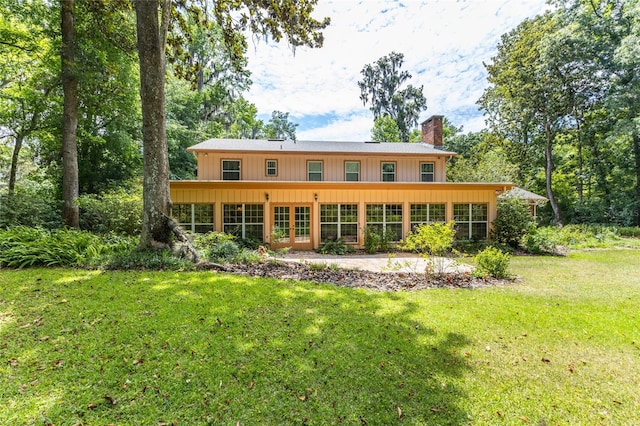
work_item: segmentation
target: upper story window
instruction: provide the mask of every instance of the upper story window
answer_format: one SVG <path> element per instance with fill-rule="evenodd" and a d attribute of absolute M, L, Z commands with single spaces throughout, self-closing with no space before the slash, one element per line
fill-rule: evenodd
<path fill-rule="evenodd" d="M 347 161 L 343 164 L 345 164 L 345 181 L 360 181 L 360 161 Z"/>
<path fill-rule="evenodd" d="M 323 161 L 307 161 L 307 169 L 308 181 L 323 181 Z"/>
<path fill-rule="evenodd" d="M 241 160 L 222 160 L 222 180 L 240 180 L 241 170 Z"/>
<path fill-rule="evenodd" d="M 435 173 L 434 172 L 434 163 L 430 162 L 425 162 L 420 164 L 420 170 L 421 182 L 434 182 Z"/>
<path fill-rule="evenodd" d="M 277 176 L 277 160 L 266 160 L 266 167 L 265 172 L 266 176 Z"/>
<path fill-rule="evenodd" d="M 396 182 L 396 163 L 392 162 L 382 162 L 381 165 L 381 177 L 383 182 Z"/>

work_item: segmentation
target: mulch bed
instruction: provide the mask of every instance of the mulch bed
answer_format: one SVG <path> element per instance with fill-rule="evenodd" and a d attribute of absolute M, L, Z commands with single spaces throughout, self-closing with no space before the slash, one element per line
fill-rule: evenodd
<path fill-rule="evenodd" d="M 467 289 L 508 284 L 513 283 L 513 280 L 486 279 L 474 277 L 468 273 L 429 274 L 396 272 L 385 273 L 362 270 L 324 268 L 326 269 L 311 268 L 308 264 L 293 262 L 278 261 L 274 260 L 250 265 L 227 265 L 227 272 L 246 276 L 296 280 L 320 283 L 327 283 L 343 287 L 372 289 L 382 291 L 412 291 L 433 288 L 463 288 Z"/>

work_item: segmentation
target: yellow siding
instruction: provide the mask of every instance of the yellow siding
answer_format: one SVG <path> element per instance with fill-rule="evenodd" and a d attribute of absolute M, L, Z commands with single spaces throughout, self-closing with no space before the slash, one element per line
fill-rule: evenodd
<path fill-rule="evenodd" d="M 304 205 L 311 205 L 313 247 L 319 246 L 319 205 L 324 204 L 359 204 L 359 225 L 364 226 L 366 204 L 403 204 L 403 233 L 408 232 L 410 205 L 416 203 L 445 203 L 447 220 L 453 220 L 453 205 L 457 203 L 484 203 L 488 204 L 489 222 L 496 219 L 497 194 L 512 188 L 513 184 L 411 183 L 383 183 L 277 182 L 241 182 L 172 181 L 171 186 L 171 197 L 174 204 L 206 203 L 214 205 L 214 218 L 216 230 L 222 230 L 222 205 L 228 203 L 238 204 L 247 203 L 258 203 L 264 205 L 265 224 L 265 240 L 268 242 L 271 224 L 271 206 L 275 204 Z M 358 243 L 362 245 L 362 234 Z"/>

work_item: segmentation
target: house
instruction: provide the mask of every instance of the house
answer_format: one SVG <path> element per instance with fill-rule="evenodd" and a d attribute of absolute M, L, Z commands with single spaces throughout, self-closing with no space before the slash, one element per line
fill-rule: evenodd
<path fill-rule="evenodd" d="M 364 227 L 372 226 L 401 240 L 417 224 L 455 220 L 459 239 L 487 239 L 491 223 L 496 217 L 497 196 L 513 188 L 511 183 L 446 183 L 447 161 L 457 154 L 442 149 L 442 116 L 434 116 L 422 123 L 422 143 L 329 142 L 319 141 L 210 139 L 189 148 L 197 157 L 197 180 L 170 181 L 170 193 L 173 204 L 172 214 L 184 228 L 193 232 L 220 231 L 232 233 L 242 238 L 252 238 L 277 246 L 286 246 L 301 250 L 317 248 L 323 241 L 340 238 L 356 247 L 363 247 Z"/>

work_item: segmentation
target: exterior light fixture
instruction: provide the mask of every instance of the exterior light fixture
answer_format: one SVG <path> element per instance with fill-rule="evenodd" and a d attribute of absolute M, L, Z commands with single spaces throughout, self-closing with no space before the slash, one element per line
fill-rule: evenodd
<path fill-rule="evenodd" d="M 269 201 L 269 194 L 265 192 L 265 200 L 268 201 Z"/>
<path fill-rule="evenodd" d="M 316 193 L 314 193 L 314 199 L 317 203 L 318 199 L 318 194 Z"/>

